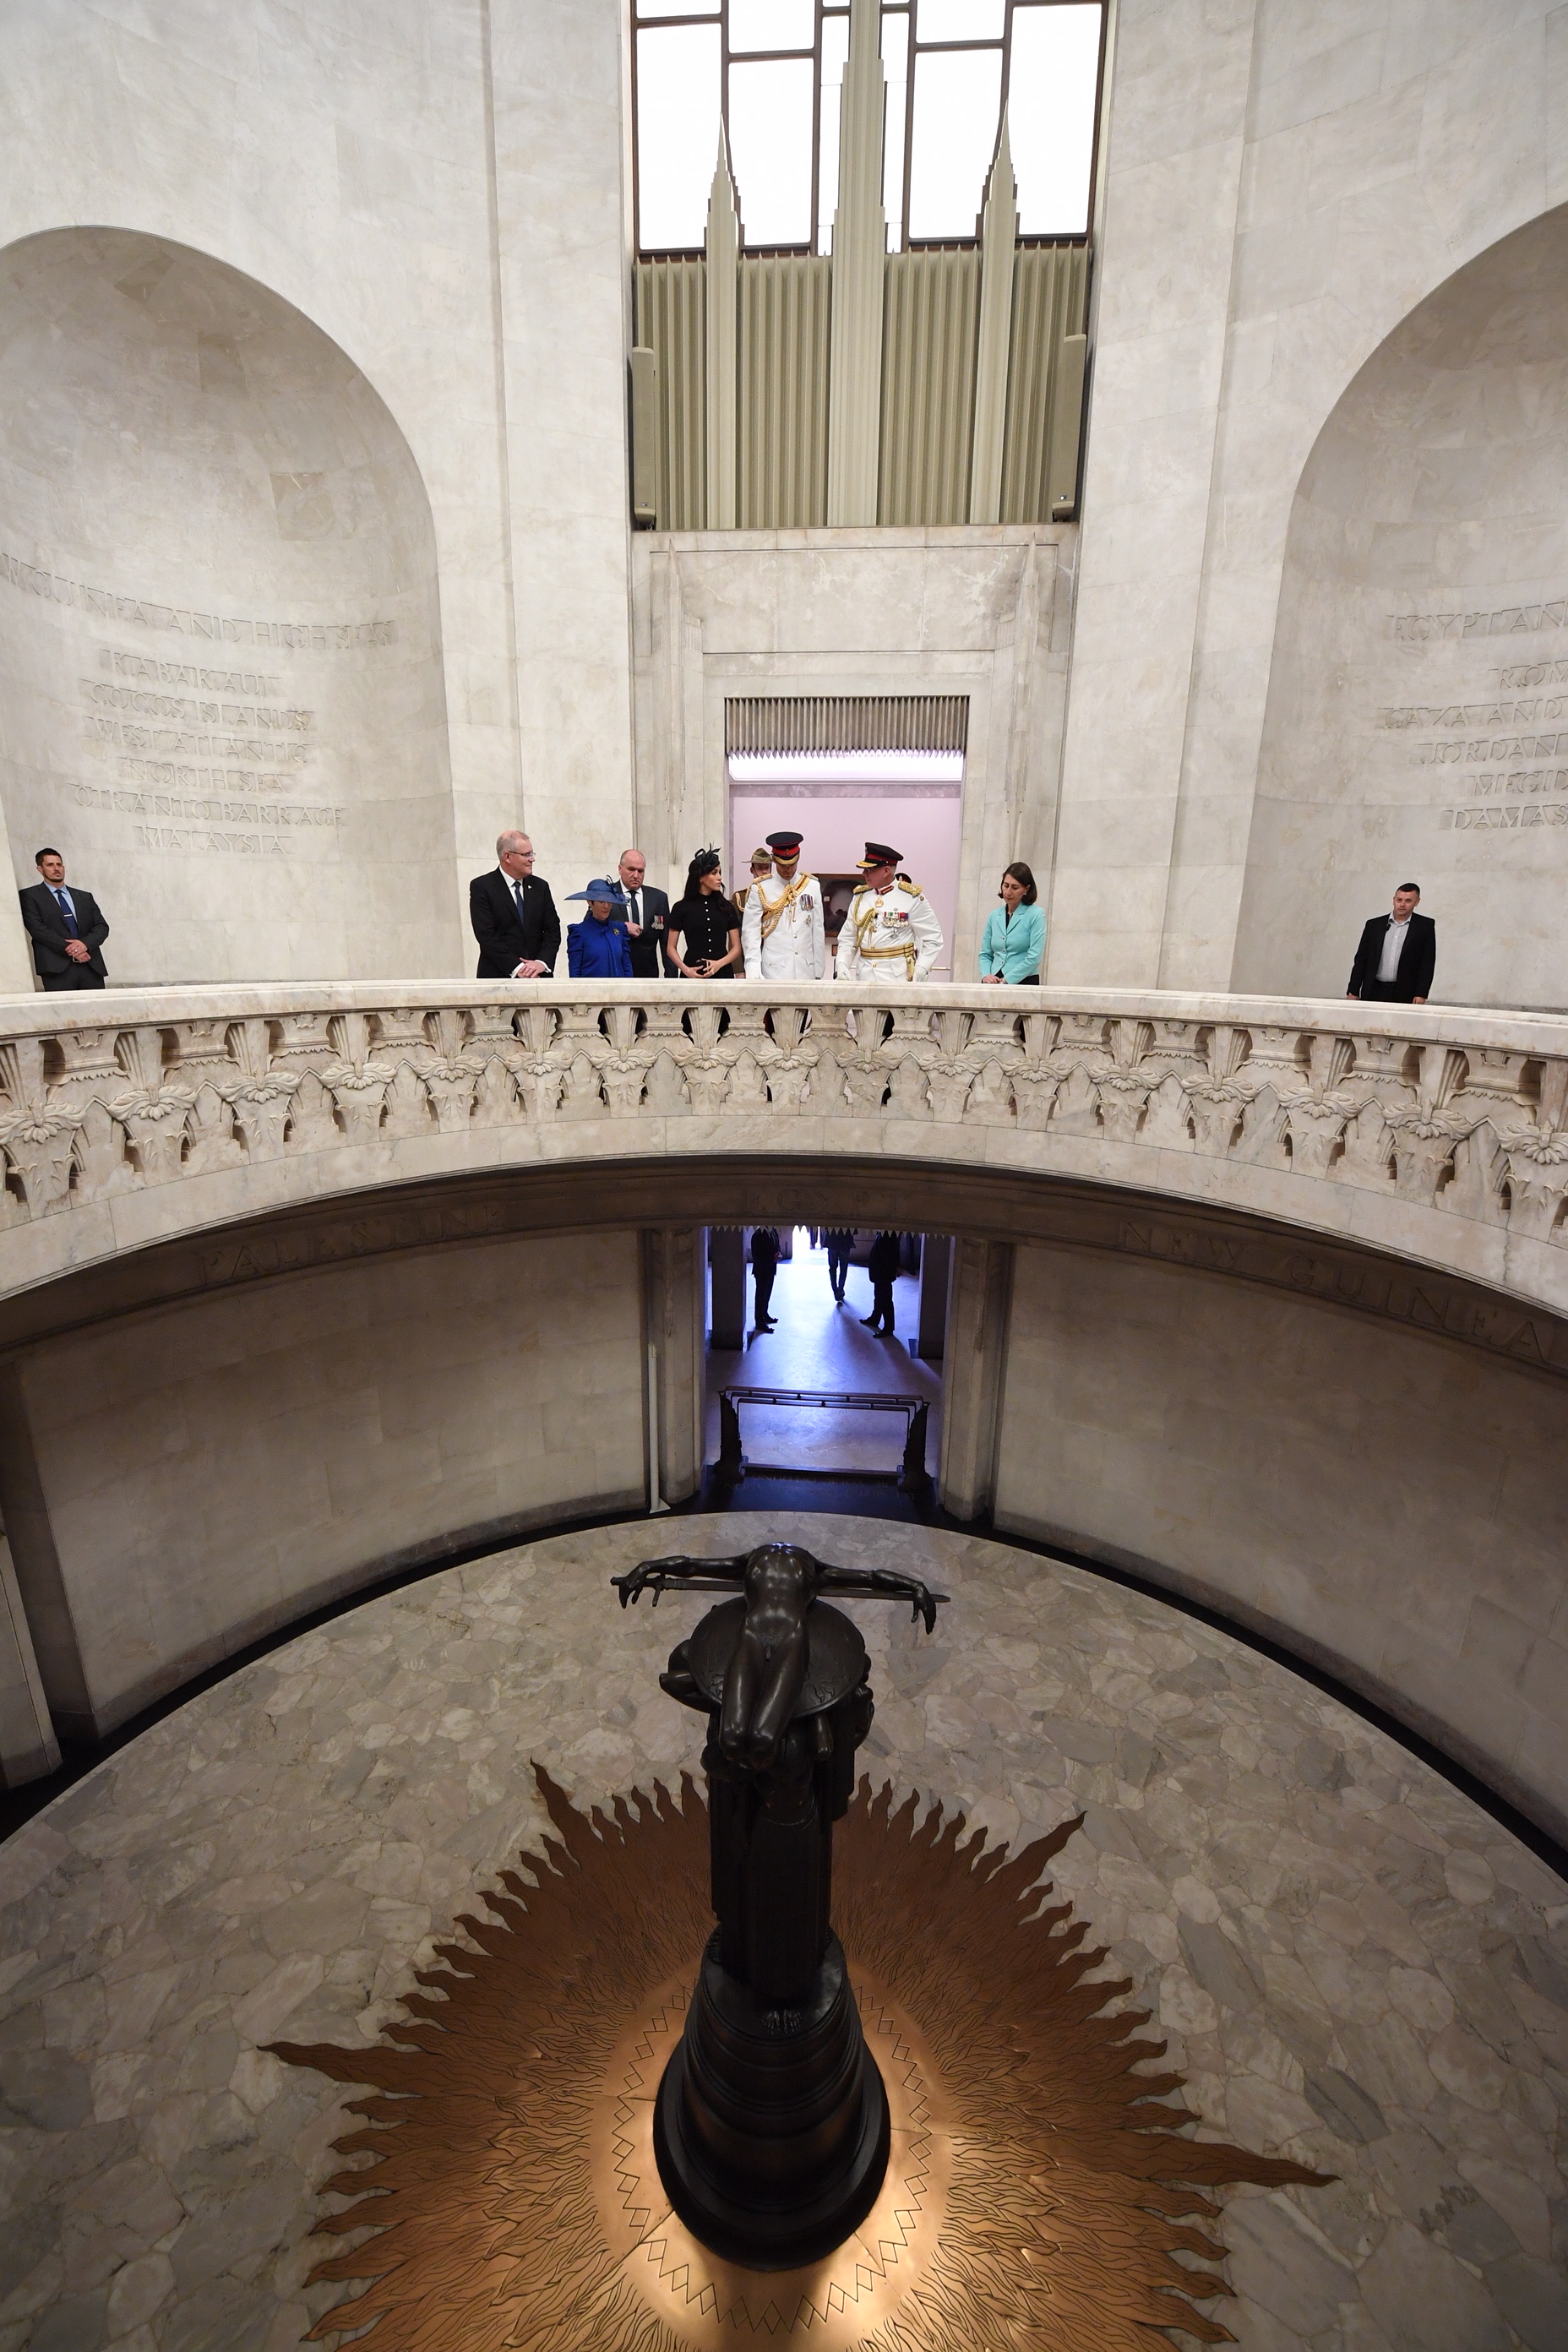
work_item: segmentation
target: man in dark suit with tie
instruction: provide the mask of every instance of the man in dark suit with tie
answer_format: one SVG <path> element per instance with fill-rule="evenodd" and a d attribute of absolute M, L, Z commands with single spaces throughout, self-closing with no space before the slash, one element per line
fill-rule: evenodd
<path fill-rule="evenodd" d="M 673 976 L 666 947 L 669 905 L 667 893 L 645 883 L 646 859 L 643 852 L 634 848 L 622 853 L 617 870 L 626 899 L 626 935 L 634 978 L 648 979 Z"/>
<path fill-rule="evenodd" d="M 1421 894 L 1415 883 L 1405 883 L 1394 891 L 1391 915 L 1375 917 L 1366 922 L 1355 954 L 1346 996 L 1363 1002 L 1426 1003 L 1435 972 L 1436 929 L 1434 921 L 1415 912 Z"/>
<path fill-rule="evenodd" d="M 476 977 L 535 979 L 551 976 L 561 942 L 560 921 L 548 883 L 533 875 L 533 852 L 528 835 L 510 830 L 497 839 L 498 869 L 474 878 L 470 884 L 470 922 L 480 950 Z"/>
<path fill-rule="evenodd" d="M 107 975 L 100 947 L 110 929 L 91 894 L 81 887 L 67 886 L 63 856 L 57 849 L 46 848 L 37 853 L 36 861 L 42 881 L 18 892 L 24 923 L 31 940 L 36 968 L 46 992 L 104 989 Z"/>

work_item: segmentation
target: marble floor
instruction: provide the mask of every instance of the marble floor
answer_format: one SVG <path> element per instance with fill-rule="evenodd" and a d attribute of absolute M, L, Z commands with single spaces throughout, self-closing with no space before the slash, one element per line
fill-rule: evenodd
<path fill-rule="evenodd" d="M 531 1758 L 585 1802 L 695 1760 L 700 1727 L 658 1691 L 655 1672 L 701 1602 L 621 1612 L 605 1579 L 670 1539 L 706 1553 L 789 1532 L 837 1560 L 922 1573 L 953 1596 L 930 1641 L 896 1611 L 861 1603 L 879 1707 L 866 1758 L 873 1772 L 957 1802 L 1004 1838 L 1085 1812 L 1054 1874 L 1156 2014 L 1212 2132 L 1339 2176 L 1333 2188 L 1230 2193 L 1221 2226 L 1237 2302 L 1214 2307 L 1249 2352 L 1562 2352 L 1568 2340 L 1568 1887 L 1489 1817 L 1396 1744 L 1279 1666 L 1152 1600 L 1001 1544 L 903 1524 L 734 1513 L 556 1537 L 431 1577 L 303 1635 L 174 1714 L 75 1786 L 0 1848 L 0 2352 L 285 2352 L 345 2289 L 304 2286 L 322 2242 L 307 2243 L 344 2094 L 263 2053 L 268 2040 L 373 2039 L 454 1915 L 541 1826 Z"/>

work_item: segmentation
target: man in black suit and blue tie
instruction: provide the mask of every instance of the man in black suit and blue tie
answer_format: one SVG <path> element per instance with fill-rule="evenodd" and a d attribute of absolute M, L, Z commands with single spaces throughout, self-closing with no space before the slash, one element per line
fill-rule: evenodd
<path fill-rule="evenodd" d="M 535 979 L 551 977 L 561 942 L 561 926 L 549 884 L 533 874 L 533 851 L 528 835 L 510 830 L 497 837 L 498 867 L 470 882 L 470 923 L 480 950 L 476 977 Z"/>
<path fill-rule="evenodd" d="M 43 848 L 35 856 L 42 881 L 18 892 L 23 919 L 32 944 L 35 964 L 45 992 L 103 990 L 107 977 L 100 947 L 110 929 L 91 894 L 79 886 L 67 886 L 64 858 L 56 848 Z"/>

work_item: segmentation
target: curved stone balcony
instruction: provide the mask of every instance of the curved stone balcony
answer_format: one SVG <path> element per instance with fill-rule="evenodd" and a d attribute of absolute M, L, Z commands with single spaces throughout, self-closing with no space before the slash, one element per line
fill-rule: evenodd
<path fill-rule="evenodd" d="M 786 1167 L 809 1156 L 1009 1178 L 1049 1177 L 1258 1218 L 1442 1271 L 1549 1314 L 1568 1312 L 1568 1017 L 1114 990 L 994 991 L 990 988 L 543 983 L 209 987 L 13 1000 L 0 1006 L 0 1297 L 127 1252 L 311 1202 L 482 1171 L 741 1155 Z M 1513 1346 L 1519 1318 L 1462 1335 Z M 1541 1323 L 1518 1346 L 1539 1359 L 1556 1336 Z"/>
<path fill-rule="evenodd" d="M 946 1508 L 1184 1592 L 1372 1696 L 1560 1833 L 1568 1818 L 1568 1524 L 1560 1474 L 1568 1414 L 1568 1017 L 1105 990 L 438 983 L 132 991 L 0 1003 L 0 1502 L 48 1707 L 60 1731 L 92 1739 L 244 1644 L 384 1576 L 562 1521 L 689 1496 L 702 1480 L 708 1318 L 700 1228 L 766 1222 L 874 1224 L 952 1236 L 937 1490 Z"/>

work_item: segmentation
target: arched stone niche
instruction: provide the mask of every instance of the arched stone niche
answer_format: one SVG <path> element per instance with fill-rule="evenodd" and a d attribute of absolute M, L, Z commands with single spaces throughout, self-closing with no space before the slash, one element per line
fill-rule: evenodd
<path fill-rule="evenodd" d="M 418 466 L 387 408 L 347 355 L 289 302 L 225 264 L 174 243 L 120 229 L 53 231 L 16 243 L 0 260 L 0 404 L 8 423 L 0 462 L 0 786 L 18 880 L 32 883 L 37 845 L 58 845 L 72 877 L 98 893 L 112 928 L 106 955 L 114 982 L 451 973 L 460 967 L 452 874 L 453 826 L 433 524 Z"/>
<path fill-rule="evenodd" d="M 1561 1008 L 1568 1000 L 1562 946 L 1568 909 L 1568 209 L 1556 210 L 1503 239 L 1456 273 L 1410 313 L 1362 369 L 1324 425 L 1300 479 L 1290 520 L 1234 982 L 1315 994 L 1342 994 L 1361 923 L 1387 906 L 1394 885 L 1414 878 L 1440 929 L 1436 995 L 1445 1001 Z"/>

